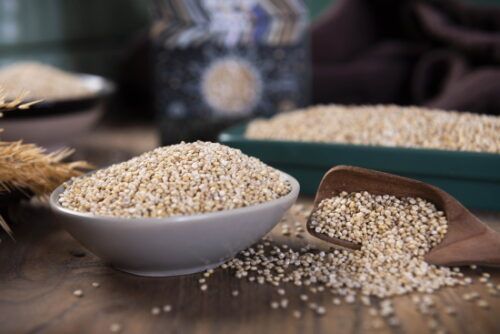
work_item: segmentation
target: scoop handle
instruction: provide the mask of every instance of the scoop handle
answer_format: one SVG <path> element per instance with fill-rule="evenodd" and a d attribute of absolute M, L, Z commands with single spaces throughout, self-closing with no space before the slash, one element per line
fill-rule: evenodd
<path fill-rule="evenodd" d="M 441 200 L 440 204 L 446 213 L 449 225 L 448 231 L 443 241 L 429 252 L 425 258 L 427 262 L 435 264 L 450 266 L 468 265 L 473 264 L 487 266 L 500 267 L 500 234 L 482 222 L 458 201 L 453 197 L 437 187 L 430 186 Z"/>
<path fill-rule="evenodd" d="M 425 256 L 425 260 L 430 263 L 439 265 L 456 266 L 474 264 L 486 266 L 500 267 L 500 234 L 488 227 L 486 227 L 483 233 L 470 236 L 471 237 L 450 244 L 440 249 L 433 250 Z"/>

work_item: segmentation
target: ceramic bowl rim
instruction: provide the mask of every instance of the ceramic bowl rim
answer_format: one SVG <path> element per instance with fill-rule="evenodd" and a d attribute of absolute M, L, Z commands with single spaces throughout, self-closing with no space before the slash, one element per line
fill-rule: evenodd
<path fill-rule="evenodd" d="M 110 221 L 124 223 L 153 223 L 152 226 L 156 226 L 160 224 L 169 224 L 188 221 L 201 221 L 207 219 L 211 219 L 253 212 L 259 210 L 273 207 L 277 205 L 284 204 L 295 200 L 298 196 L 300 189 L 300 184 L 295 178 L 290 175 L 279 171 L 290 184 L 291 188 L 290 192 L 283 196 L 273 200 L 240 208 L 233 209 L 199 214 L 152 218 L 130 218 L 114 216 L 106 216 L 96 215 L 89 213 L 85 213 L 62 207 L 58 200 L 59 195 L 64 189 L 64 183 L 57 188 L 50 194 L 49 202 L 51 209 L 56 212 L 70 217 L 96 221 Z M 148 224 L 144 224 L 144 226 L 151 226 Z"/>
<path fill-rule="evenodd" d="M 84 112 L 87 112 L 102 102 L 116 91 L 116 87 L 115 83 L 108 79 L 99 75 L 82 73 L 75 73 L 76 76 L 80 78 L 83 84 L 91 90 L 89 95 L 78 97 L 63 98 L 43 100 L 20 112 L 14 109 L 8 109 L 3 111 L 3 116 L 2 121 L 11 121 L 30 120 L 41 118 L 60 116 L 66 116 Z M 25 101 L 30 103 L 30 100 Z"/>

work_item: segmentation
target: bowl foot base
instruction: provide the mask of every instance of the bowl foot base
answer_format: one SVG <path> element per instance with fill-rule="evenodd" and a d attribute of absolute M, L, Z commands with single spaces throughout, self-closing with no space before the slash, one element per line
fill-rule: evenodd
<path fill-rule="evenodd" d="M 133 269 L 124 268 L 111 265 L 114 269 L 128 273 L 138 276 L 155 277 L 165 277 L 185 275 L 192 274 L 204 271 L 210 269 L 212 269 L 219 266 L 226 261 L 226 260 L 215 263 L 209 264 L 205 264 L 200 266 L 192 267 L 177 269 L 169 269 L 161 270 L 163 269 L 153 270 L 145 270 L 145 271 Z"/>

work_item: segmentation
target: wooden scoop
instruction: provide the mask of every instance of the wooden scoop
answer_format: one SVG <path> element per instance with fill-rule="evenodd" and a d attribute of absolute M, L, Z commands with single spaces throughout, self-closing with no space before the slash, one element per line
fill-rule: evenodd
<path fill-rule="evenodd" d="M 437 208 L 445 213 L 448 221 L 448 230 L 443 241 L 432 249 L 425 257 L 426 261 L 432 264 L 455 266 L 473 264 L 492 266 L 500 266 L 500 235 L 482 222 L 450 195 L 438 188 L 419 181 L 390 174 L 351 166 L 337 166 L 327 172 L 321 182 L 315 198 L 313 212 L 322 200 L 338 194 L 343 191 L 350 192 L 366 191 L 370 193 L 379 195 L 386 194 L 401 197 L 419 197 L 427 200 L 435 204 Z M 334 244 L 353 249 L 359 249 L 362 245 L 336 238 L 331 238 L 323 234 L 316 233 L 310 223 L 312 212 L 307 223 L 307 228 L 310 234 L 323 240 Z"/>

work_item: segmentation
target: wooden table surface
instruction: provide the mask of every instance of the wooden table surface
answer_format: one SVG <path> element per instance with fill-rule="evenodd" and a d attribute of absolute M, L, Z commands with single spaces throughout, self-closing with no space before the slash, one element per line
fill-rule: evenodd
<path fill-rule="evenodd" d="M 111 324 L 119 324 L 123 333 L 367 333 L 433 333 L 428 324 L 430 318 L 419 313 L 409 296 L 394 298 L 396 313 L 402 324 L 391 327 L 385 319 L 379 329 L 373 327 L 373 317 L 361 303 L 334 305 L 330 293 L 316 294 L 309 293 L 310 299 L 326 307 L 327 313 L 320 317 L 310 310 L 298 299 L 303 289 L 286 286 L 286 298 L 291 302 L 287 309 L 272 310 L 269 305 L 271 301 L 280 299 L 275 288 L 238 279 L 226 270 L 219 269 L 209 278 L 207 291 L 200 291 L 198 280 L 204 275 L 200 274 L 169 278 L 143 278 L 120 272 L 108 267 L 55 224 L 50 213 L 45 206 L 23 204 L 12 210 L 16 242 L 10 241 L 5 234 L 1 235 L 0 250 L 0 333 L 110 333 Z M 475 280 L 473 286 L 443 289 L 435 294 L 436 306 L 434 318 L 447 333 L 500 333 L 500 297 L 488 295 L 485 285 Z M 121 154 L 120 145 L 127 142 L 126 136 L 113 147 L 114 159 L 119 160 L 155 145 L 153 132 L 143 136 L 138 129 L 137 136 L 143 143 Z M 463 293 L 477 291 L 491 306 L 487 309 L 480 308 L 473 302 L 463 300 Z M 474 270 L 465 267 L 464 272 L 475 278 L 485 271 L 491 273 L 494 284 L 500 284 L 500 270 L 481 268 Z M 500 232 L 500 213 L 480 213 L 481 218 Z M 281 236 L 279 227 L 271 233 L 277 242 L 290 244 L 293 248 L 303 241 Z M 93 139 L 82 143 L 80 152 L 93 152 L 100 145 L 97 134 Z M 167 304 L 172 306 L 172 312 L 152 315 L 151 308 Z M 455 306 L 457 313 L 454 317 L 445 312 L 445 306 Z M 304 313 L 301 319 L 293 318 L 292 313 L 296 308 Z M 83 291 L 83 297 L 74 297 L 73 292 L 79 289 Z M 288 219 L 303 221 L 303 216 L 295 216 Z M 232 296 L 232 290 L 240 291 L 237 297 Z M 303 204 L 308 205 L 309 199 L 302 199 Z M 99 287 L 93 287 L 92 282 L 99 282 Z"/>

